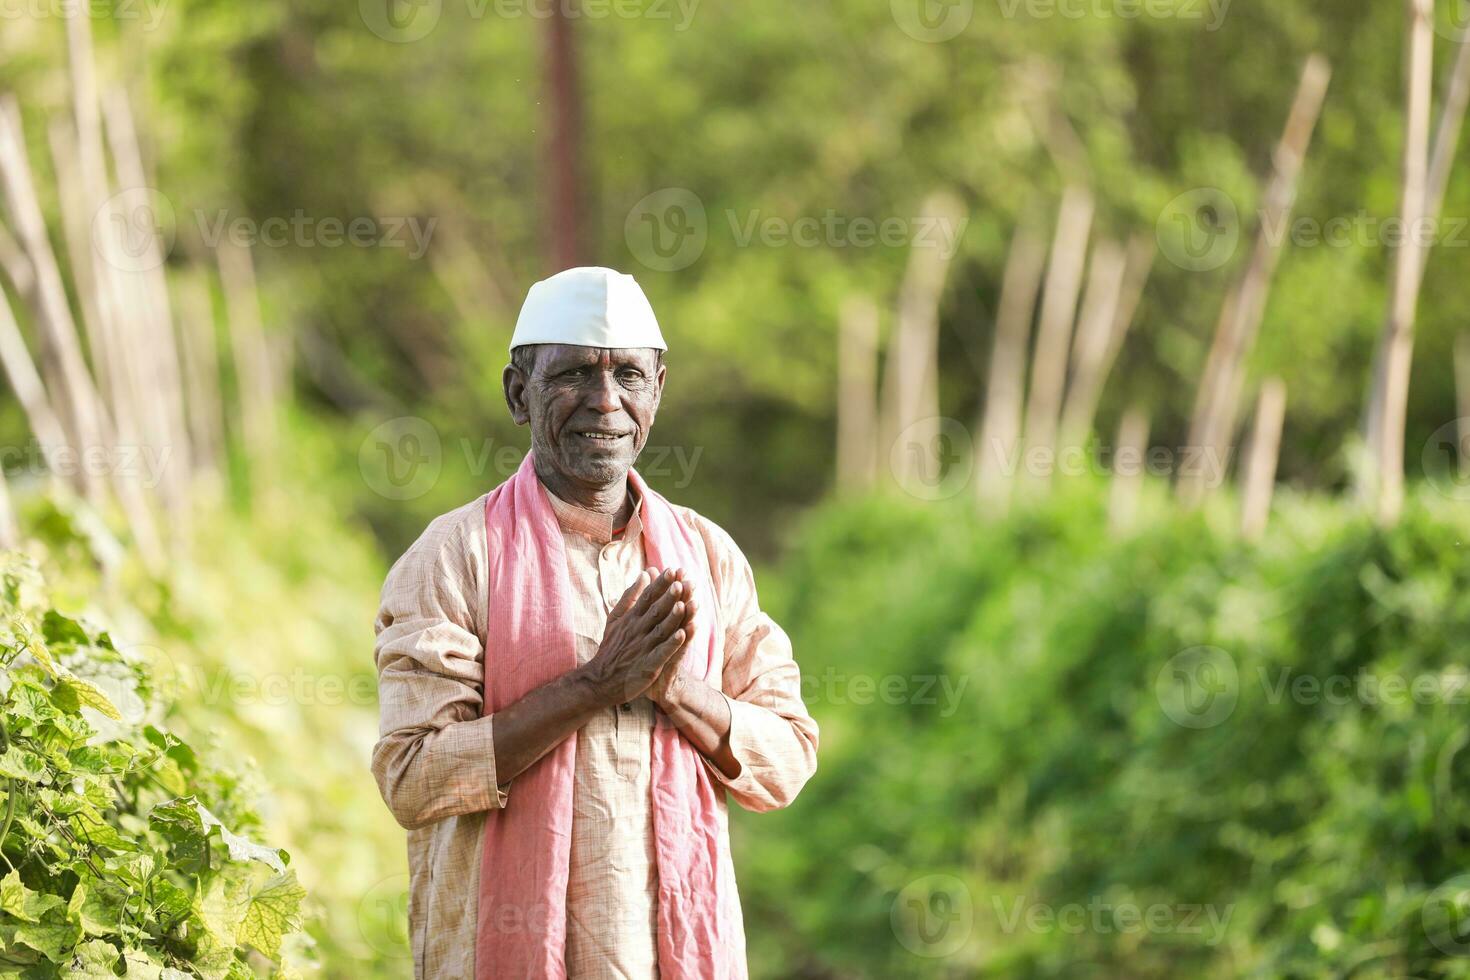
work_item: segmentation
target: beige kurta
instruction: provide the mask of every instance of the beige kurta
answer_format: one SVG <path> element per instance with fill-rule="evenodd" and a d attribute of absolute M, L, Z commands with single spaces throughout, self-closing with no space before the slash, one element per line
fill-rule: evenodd
<path fill-rule="evenodd" d="M 484 496 L 435 520 L 393 567 L 385 583 L 376 628 L 381 724 L 372 769 L 391 812 L 409 832 L 410 926 L 416 977 L 473 979 L 478 886 L 485 810 L 515 805 L 515 788 L 497 785 L 492 716 L 481 718 L 486 584 Z M 567 915 L 567 966 L 570 979 L 656 977 L 656 873 L 652 836 L 650 789 L 651 732 L 656 708 L 646 697 L 602 711 L 578 733 Z M 724 794 L 751 810 L 768 810 L 788 804 L 815 769 L 818 730 L 800 698 L 800 678 L 786 634 L 759 609 L 752 571 L 732 539 L 713 523 L 677 505 L 674 512 L 705 544 L 721 635 L 722 687 L 731 707 L 730 747 L 742 770 L 732 779 L 710 764 L 707 770 L 724 789 L 720 802 L 722 879 L 732 881 Z M 552 497 L 564 537 L 572 591 L 579 599 L 573 615 L 579 663 L 596 654 L 609 610 L 644 566 L 644 550 L 637 515 L 622 534 L 615 533 L 611 519 Z"/>

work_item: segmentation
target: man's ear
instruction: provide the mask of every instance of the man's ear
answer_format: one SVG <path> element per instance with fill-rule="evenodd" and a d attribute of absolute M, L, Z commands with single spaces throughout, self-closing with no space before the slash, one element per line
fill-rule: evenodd
<path fill-rule="evenodd" d="M 511 417 L 516 425 L 526 425 L 529 421 L 529 412 L 525 395 L 526 379 L 523 373 L 513 364 L 507 364 L 504 369 L 502 378 L 504 394 Z"/>

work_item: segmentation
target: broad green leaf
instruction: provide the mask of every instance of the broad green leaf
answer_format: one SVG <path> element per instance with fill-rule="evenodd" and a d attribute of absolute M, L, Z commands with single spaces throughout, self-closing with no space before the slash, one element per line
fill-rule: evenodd
<path fill-rule="evenodd" d="M 28 923 L 39 923 L 46 912 L 65 905 L 65 900 L 57 896 L 34 891 L 22 882 L 18 871 L 13 870 L 0 881 L 0 910 Z"/>
<path fill-rule="evenodd" d="M 69 960 L 71 950 L 81 938 L 82 932 L 79 924 L 64 921 L 58 922 L 48 922 L 39 923 L 26 922 L 17 926 L 15 933 L 15 942 L 30 947 L 55 963 L 64 963 Z"/>
<path fill-rule="evenodd" d="M 166 878 L 159 876 L 152 883 L 154 904 L 159 917 L 167 926 L 188 916 L 192 907 L 192 895 Z"/>
<path fill-rule="evenodd" d="M 86 935 L 95 936 L 108 935 L 117 933 L 123 916 L 122 907 L 123 896 L 120 890 L 112 886 L 102 887 L 94 883 L 93 887 L 86 890 L 78 911 L 79 920 Z M 77 890 L 82 891 L 84 886 L 79 885 Z"/>
<path fill-rule="evenodd" d="M 82 839 L 93 845 L 117 851 L 130 852 L 138 851 L 143 845 L 122 833 L 93 810 L 86 809 L 72 815 L 68 821 Z"/>
<path fill-rule="evenodd" d="M 159 833 L 186 849 L 193 844 L 192 838 L 196 835 L 210 836 L 217 829 L 232 861 L 258 861 L 266 864 L 279 874 L 285 872 L 286 856 L 282 850 L 257 844 L 231 831 L 192 795 L 158 804 L 150 813 L 150 822 L 155 822 Z"/>
<path fill-rule="evenodd" d="M 253 894 L 247 914 L 237 933 L 238 940 L 273 959 L 277 957 L 282 939 L 301 926 L 300 906 L 306 894 L 296 879 L 293 871 L 272 877 Z"/>
<path fill-rule="evenodd" d="M 42 620 L 42 631 L 47 642 L 56 645 L 64 644 L 83 645 L 91 642 L 88 631 L 81 622 L 54 609 L 47 609 Z"/>
<path fill-rule="evenodd" d="M 25 650 L 48 675 L 56 677 L 61 671 L 54 659 L 44 639 L 38 635 L 32 635 L 26 638 Z"/>
<path fill-rule="evenodd" d="M 28 782 L 40 782 L 47 781 L 47 763 L 40 756 L 15 744 L 11 744 L 4 753 L 0 755 L 0 775 Z"/>
<path fill-rule="evenodd" d="M 93 980 L 111 979 L 116 976 L 114 969 L 121 958 L 121 954 L 112 944 L 94 939 L 82 943 L 75 948 L 73 960 L 69 969 L 69 975 L 73 977 L 81 977 Z"/>
<path fill-rule="evenodd" d="M 122 715 L 110 699 L 95 684 L 74 675 L 58 680 L 52 694 L 52 701 L 65 712 L 76 713 L 83 707 L 91 708 L 115 721 L 122 721 Z"/>

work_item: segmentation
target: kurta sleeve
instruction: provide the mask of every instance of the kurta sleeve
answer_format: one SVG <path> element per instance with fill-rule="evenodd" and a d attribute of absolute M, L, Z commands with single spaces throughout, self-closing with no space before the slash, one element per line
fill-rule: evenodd
<path fill-rule="evenodd" d="M 730 748 L 740 770 L 731 778 L 706 758 L 711 773 L 741 807 L 760 813 L 790 804 L 815 770 L 820 731 L 801 697 L 801 676 L 786 632 L 759 608 L 753 570 L 727 532 L 700 518 L 711 562 L 711 569 L 725 632 L 722 690 L 731 708 Z"/>
<path fill-rule="evenodd" d="M 396 820 L 406 828 L 420 827 L 448 817 L 505 806 L 506 796 L 497 783 L 492 717 L 481 717 L 483 694 L 483 652 L 476 621 L 485 604 L 479 597 L 483 563 L 483 536 L 474 541 L 474 515 L 482 501 L 437 518 L 391 569 L 384 584 L 377 618 L 375 655 L 380 707 L 380 737 L 373 750 L 372 770 L 382 795 Z"/>

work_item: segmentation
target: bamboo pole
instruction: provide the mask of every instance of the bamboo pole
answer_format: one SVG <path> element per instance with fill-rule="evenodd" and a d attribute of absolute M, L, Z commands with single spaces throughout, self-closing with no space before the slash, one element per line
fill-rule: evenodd
<path fill-rule="evenodd" d="M 174 337 L 173 314 L 164 272 L 165 255 L 158 235 L 151 226 L 141 239 L 144 261 L 130 272 L 144 307 L 137 321 L 137 332 L 145 338 L 146 363 L 155 394 L 152 402 L 156 416 L 154 436 L 158 450 L 166 455 L 162 501 L 173 519 L 170 526 L 181 543 L 189 538 L 189 479 L 192 471 L 179 352 Z M 104 127 L 121 186 L 130 191 L 147 188 L 148 182 L 131 108 L 122 90 L 112 89 L 103 102 Z"/>
<path fill-rule="evenodd" d="M 1265 310 L 1270 284 L 1282 250 L 1282 237 L 1277 233 L 1289 223 L 1297 182 L 1323 104 L 1331 74 L 1327 61 L 1321 55 L 1312 55 L 1305 63 L 1288 118 L 1273 158 L 1273 172 L 1268 182 L 1253 251 L 1243 274 L 1228 296 L 1213 341 L 1191 423 L 1188 443 L 1207 458 L 1228 459 L 1227 443 L 1234 430 L 1245 360 L 1253 347 Z M 1179 475 L 1179 497 L 1187 506 L 1197 503 L 1209 489 L 1204 467 L 1197 467 Z"/>
<path fill-rule="evenodd" d="M 197 269 L 175 277 L 177 321 L 188 409 L 187 418 L 192 448 L 190 458 L 197 473 L 209 478 L 222 463 L 224 451 L 224 423 L 219 378 L 219 354 L 216 340 L 213 307 L 207 271 Z"/>
<path fill-rule="evenodd" d="M 1467 108 L 1470 104 L 1470 29 L 1461 34 L 1456 46 L 1457 53 L 1446 88 L 1445 96 L 1437 123 L 1428 168 L 1426 214 L 1437 219 L 1441 212 Z"/>
<path fill-rule="evenodd" d="M 1061 414 L 1060 445 L 1063 449 L 1082 446 L 1088 439 L 1092 409 L 1101 388 L 1104 364 L 1112 339 L 1127 258 L 1123 247 L 1112 241 L 1102 241 L 1095 246 L 1089 265 L 1087 282 L 1071 353 L 1070 379 L 1067 385 Z"/>
<path fill-rule="evenodd" d="M 77 162 L 79 155 L 75 133 L 65 122 L 58 120 L 51 125 L 49 132 L 53 166 L 62 221 L 63 237 L 82 316 L 82 322 L 99 394 L 110 411 L 118 438 L 125 442 L 135 439 L 135 427 L 132 423 L 129 381 L 123 371 L 124 361 L 114 336 L 111 290 L 101 279 L 107 272 L 97 269 L 97 244 L 93 240 L 95 207 L 88 204 L 91 199 L 84 186 Z"/>
<path fill-rule="evenodd" d="M 978 454 L 977 483 L 978 504 L 986 511 L 1005 507 L 1008 501 L 1010 481 L 1019 452 L 1027 350 L 1046 257 L 1045 241 L 1034 227 L 1023 222 L 1014 234 L 1003 275 L 983 414 L 976 429 L 982 434 L 975 450 Z"/>
<path fill-rule="evenodd" d="M 1459 471 L 1462 478 L 1470 479 L 1470 332 L 1462 332 L 1457 336 L 1454 351 L 1454 368 L 1456 387 L 1458 412 L 1457 429 L 1459 454 L 1458 459 Z"/>
<path fill-rule="evenodd" d="M 36 277 L 35 306 L 42 370 L 72 451 L 82 454 L 107 445 L 109 425 L 84 361 L 56 259 L 50 243 L 27 159 L 19 109 L 13 95 L 0 99 L 0 185 L 17 235 Z M 103 487 L 87 465 L 78 465 L 75 483 L 90 501 L 100 501 Z"/>
<path fill-rule="evenodd" d="M 1139 501 L 1146 474 L 1149 430 L 1149 418 L 1141 408 L 1133 407 L 1126 411 L 1121 418 L 1115 442 L 1113 470 L 1109 506 L 1109 525 L 1114 534 L 1124 532 L 1135 525 Z"/>
<path fill-rule="evenodd" d="M 1271 378 L 1263 383 L 1259 394 L 1249 452 L 1246 458 L 1243 478 L 1242 533 L 1247 540 L 1258 540 L 1267 527 L 1274 488 L 1286 407 L 1286 386 L 1279 378 Z"/>
<path fill-rule="evenodd" d="M 18 293 L 25 296 L 34 292 L 36 280 L 33 267 L 20 245 L 5 225 L 0 224 L 0 266 Z"/>
<path fill-rule="evenodd" d="M 51 471 L 60 476 L 61 470 L 54 461 L 54 451 L 68 444 L 63 426 L 49 399 L 47 391 L 30 355 L 17 321 L 3 291 L 0 291 L 0 365 L 3 369 L 12 392 L 21 406 L 31 431 L 38 441 Z"/>
<path fill-rule="evenodd" d="M 1426 190 L 1425 217 L 1434 223 L 1440 216 L 1467 107 L 1470 102 L 1470 31 L 1462 32 L 1457 43 L 1457 53 L 1446 88 L 1445 97 L 1435 129 L 1435 134 L 1429 156 Z M 1380 336 L 1375 355 L 1372 392 L 1364 415 L 1364 439 L 1370 461 L 1377 462 L 1382 392 L 1385 388 L 1386 350 L 1387 330 Z M 1417 296 L 1422 289 L 1423 279 L 1428 262 L 1428 249 L 1433 243 L 1422 243 L 1425 247 L 1417 249 L 1412 290 Z"/>
<path fill-rule="evenodd" d="M 1055 454 L 1056 434 L 1074 325 L 1094 206 L 1090 192 L 1072 185 L 1064 193 L 1047 271 L 1032 365 L 1031 381 L 1026 407 L 1023 436 L 1026 453 Z M 1037 473 L 1033 479 L 1039 486 L 1048 482 Z"/>
<path fill-rule="evenodd" d="M 1075 394 L 1069 393 L 1068 404 L 1073 415 L 1068 421 L 1068 409 L 1063 408 L 1064 431 L 1069 424 L 1074 432 L 1080 433 L 1079 442 L 1091 433 L 1098 403 L 1103 389 L 1117 359 L 1136 315 L 1154 260 L 1156 245 L 1152 236 L 1136 235 L 1129 245 L 1117 301 L 1107 343 L 1100 362 L 1089 379 L 1080 379 Z"/>
<path fill-rule="evenodd" d="M 1401 215 L 1406 234 L 1396 249 L 1389 312 L 1382 336 L 1369 416 L 1374 428 L 1370 438 L 1372 485 L 1376 519 L 1384 526 L 1396 522 L 1402 505 L 1404 437 L 1422 249 L 1415 239 L 1426 214 L 1433 45 L 1432 0 L 1406 0 L 1407 26 L 1405 137 L 1402 164 Z"/>
<path fill-rule="evenodd" d="M 1119 354 L 1135 319 L 1153 266 L 1157 247 L 1155 237 L 1139 233 L 1130 241 L 1119 300 L 1102 371 L 1102 379 L 1106 380 Z M 1090 414 L 1087 420 L 1089 429 L 1092 421 Z"/>
<path fill-rule="evenodd" d="M 223 288 L 244 446 L 257 490 L 268 487 L 278 437 L 275 365 L 264 331 L 252 258 L 249 250 L 225 238 L 215 250 Z"/>
<path fill-rule="evenodd" d="M 936 242 L 914 242 L 898 301 L 897 326 L 892 339 L 885 386 L 887 427 L 882 444 L 891 451 L 900 439 L 927 452 L 938 434 L 938 329 L 939 309 L 952 256 L 946 255 Z M 933 193 L 922 205 L 922 214 L 945 228 L 961 229 L 965 220 L 964 205 L 950 193 Z M 901 487 L 909 487 L 918 475 L 916 454 L 909 452 L 889 453 L 898 460 L 894 475 Z"/>
<path fill-rule="evenodd" d="M 20 536 L 4 471 L 0 467 L 0 549 L 12 549 L 18 547 L 20 542 Z"/>
<path fill-rule="evenodd" d="M 839 488 L 851 492 L 866 491 L 872 487 L 877 471 L 877 415 L 876 392 L 879 315 L 877 307 L 868 296 L 853 296 L 844 303 L 839 315 L 837 461 Z"/>

